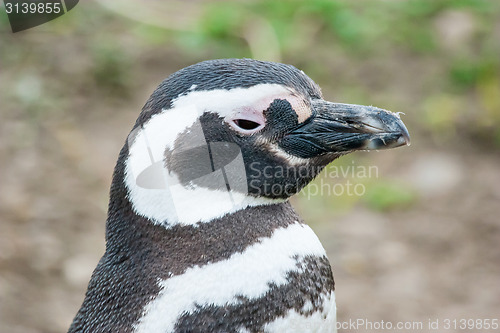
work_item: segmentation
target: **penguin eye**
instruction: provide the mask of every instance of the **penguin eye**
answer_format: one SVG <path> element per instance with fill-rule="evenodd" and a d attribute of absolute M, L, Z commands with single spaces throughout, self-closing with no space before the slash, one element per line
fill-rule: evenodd
<path fill-rule="evenodd" d="M 262 112 L 257 112 L 252 109 L 244 109 L 236 114 L 231 118 L 227 120 L 227 121 L 232 128 L 238 132 L 245 135 L 250 135 L 259 131 L 265 127 L 265 120 Z"/>
<path fill-rule="evenodd" d="M 257 122 L 245 119 L 237 119 L 233 120 L 234 124 L 241 129 L 249 131 L 257 129 L 257 128 L 262 125 L 258 123 Z"/>

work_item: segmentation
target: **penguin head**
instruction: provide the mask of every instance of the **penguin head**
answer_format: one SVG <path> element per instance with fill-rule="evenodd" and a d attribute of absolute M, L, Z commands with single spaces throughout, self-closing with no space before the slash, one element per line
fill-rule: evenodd
<path fill-rule="evenodd" d="M 328 102 L 323 99 L 320 88 L 303 72 L 290 65 L 246 59 L 223 59 L 202 62 L 185 68 L 173 74 L 161 83 L 146 103 L 129 137 L 123 154 L 124 182 L 127 189 L 127 197 L 136 213 L 160 224 L 192 224 L 209 220 L 251 206 L 274 203 L 285 200 L 302 189 L 329 163 L 338 157 L 352 151 L 391 148 L 410 144 L 408 131 L 397 114 L 376 107 Z"/>

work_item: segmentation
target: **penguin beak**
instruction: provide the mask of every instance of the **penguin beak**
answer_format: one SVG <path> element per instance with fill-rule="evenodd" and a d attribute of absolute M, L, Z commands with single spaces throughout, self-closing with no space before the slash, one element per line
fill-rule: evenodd
<path fill-rule="evenodd" d="M 333 103 L 322 100 L 313 100 L 312 105 L 313 115 L 294 130 L 286 135 L 282 140 L 280 144 L 284 149 L 299 157 L 308 158 L 327 153 L 337 153 L 344 154 L 351 151 L 360 150 L 376 150 L 393 148 L 410 144 L 410 139 L 408 131 L 398 114 L 375 107 L 349 104 Z"/>

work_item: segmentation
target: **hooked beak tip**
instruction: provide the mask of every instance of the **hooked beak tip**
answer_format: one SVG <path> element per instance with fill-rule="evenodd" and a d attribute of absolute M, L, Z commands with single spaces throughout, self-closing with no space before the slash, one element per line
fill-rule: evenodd
<path fill-rule="evenodd" d="M 401 146 L 406 145 L 406 146 L 410 146 L 411 145 L 411 141 L 408 130 L 407 130 L 405 126 L 404 129 L 405 131 L 403 132 L 401 138 L 397 140 L 400 141 L 401 141 Z"/>
<path fill-rule="evenodd" d="M 366 115 L 368 122 L 376 125 L 377 130 L 373 131 L 369 128 L 365 127 L 365 130 L 373 135 L 367 140 L 364 148 L 369 150 L 376 149 L 385 149 L 394 148 L 402 146 L 410 146 L 410 136 L 406 127 L 400 118 L 399 113 L 395 113 L 388 111 L 379 109 L 380 111 Z"/>

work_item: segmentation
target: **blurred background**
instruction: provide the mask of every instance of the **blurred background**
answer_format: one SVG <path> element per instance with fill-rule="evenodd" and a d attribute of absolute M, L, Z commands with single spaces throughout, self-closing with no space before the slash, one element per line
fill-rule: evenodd
<path fill-rule="evenodd" d="M 400 113 L 412 136 L 412 146 L 393 150 L 349 155 L 337 161 L 329 170 L 352 169 L 346 176 L 324 175 L 293 200 L 295 207 L 321 238 L 334 269 L 339 322 L 361 318 L 372 321 L 422 321 L 425 329 L 428 320 L 500 318 L 500 1 L 463 0 L 391 1 L 264 0 L 235 2 L 126 0 L 122 1 L 83 1 L 67 14 L 44 25 L 12 35 L 4 9 L 0 6 L 0 168 L 3 179 L 0 184 L 0 333 L 65 332 L 82 301 L 90 275 L 103 252 L 109 186 L 117 155 L 146 99 L 165 76 L 198 61 L 215 58 L 246 57 L 294 64 L 321 85 L 325 98 L 332 101 L 374 105 Z M 356 172 L 367 166 L 377 168 L 369 177 Z M 347 194 L 347 184 L 357 185 L 361 195 Z M 326 193 L 334 184 L 343 184 L 344 192 Z"/>

